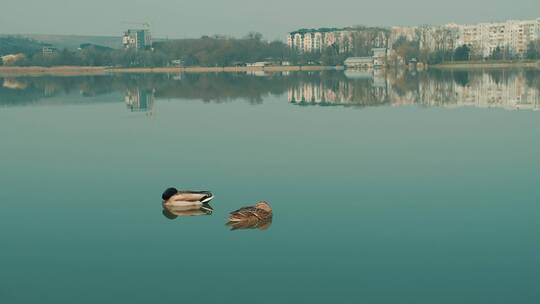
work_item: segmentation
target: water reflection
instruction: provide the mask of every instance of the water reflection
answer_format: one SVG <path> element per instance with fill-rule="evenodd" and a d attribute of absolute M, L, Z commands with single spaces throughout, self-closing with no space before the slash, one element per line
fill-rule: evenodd
<path fill-rule="evenodd" d="M 288 89 L 288 99 L 290 103 L 300 105 L 317 105 L 374 106 L 387 104 L 395 106 L 408 105 L 436 106 L 453 107 L 470 106 L 486 108 L 493 107 L 507 109 L 526 109 L 539 110 L 540 106 L 538 77 L 539 72 L 511 71 L 469 72 L 464 71 L 444 72 L 418 73 L 398 72 L 400 73 L 377 74 L 366 71 L 362 72 L 346 71 L 345 75 L 348 79 L 338 79 L 334 81 L 319 81 L 303 82 Z"/>
<path fill-rule="evenodd" d="M 210 205 L 205 203 L 199 208 L 193 209 L 195 208 L 190 208 L 175 206 L 169 206 L 163 205 L 162 214 L 167 218 L 173 220 L 179 217 L 189 217 L 194 216 L 211 215 L 214 209 Z"/>
<path fill-rule="evenodd" d="M 133 112 L 148 112 L 152 110 L 154 105 L 155 99 L 155 90 L 143 89 L 135 88 L 126 89 L 126 91 L 124 100 L 128 109 Z"/>
<path fill-rule="evenodd" d="M 270 219 L 261 220 L 257 220 L 247 221 L 232 223 L 227 223 L 228 226 L 231 227 L 231 231 L 238 230 L 247 230 L 251 229 L 266 230 L 270 228 L 272 224 L 272 218 L 268 218 Z"/>
<path fill-rule="evenodd" d="M 237 73 L 123 75 L 71 77 L 38 77 L 0 78 L 0 106 L 14 106 L 48 104 L 73 104 L 89 102 L 124 102 L 129 111 L 138 112 L 152 112 L 156 105 L 156 101 L 167 99 L 190 99 L 217 103 L 244 100 L 251 104 L 260 104 L 269 96 L 285 98 L 293 105 L 308 106 L 312 105 L 366 107 L 385 105 L 398 106 L 409 105 L 455 107 L 469 106 L 487 108 L 493 107 L 511 110 L 519 109 L 540 110 L 540 71 L 536 70 L 439 71 L 435 70 L 418 72 L 405 71 L 344 71 L 272 73 L 257 74 Z"/>

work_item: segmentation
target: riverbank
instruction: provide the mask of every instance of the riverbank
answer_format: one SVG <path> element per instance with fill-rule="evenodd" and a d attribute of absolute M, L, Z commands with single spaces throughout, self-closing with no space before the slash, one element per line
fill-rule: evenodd
<path fill-rule="evenodd" d="M 301 71 L 313 71 L 336 70 L 341 70 L 344 68 L 340 66 L 278 66 L 256 67 L 249 67 L 241 66 L 239 67 L 169 67 L 147 68 L 113 68 L 107 69 L 108 72 L 113 73 L 197 73 L 220 72 L 278 72 Z"/>
<path fill-rule="evenodd" d="M 535 68 L 540 69 L 540 60 L 520 60 L 518 61 L 480 61 L 458 62 L 446 63 L 434 65 L 430 65 L 429 68 L 440 69 L 490 69 L 513 68 Z"/>
<path fill-rule="evenodd" d="M 118 74 L 149 73 L 168 73 L 172 74 L 185 73 L 209 73 L 232 72 L 240 72 L 255 73 L 266 72 L 270 73 L 275 72 L 314 71 L 339 70 L 344 70 L 344 66 L 283 66 L 249 67 L 244 66 L 232 67 L 152 67 L 130 68 L 104 67 L 70 66 L 46 67 L 28 67 L 0 66 L 0 76 L 10 77 L 25 76 L 92 76 Z M 431 69 L 446 69 L 450 70 L 455 69 L 493 69 L 516 68 L 533 68 L 540 69 L 540 59 L 533 61 L 496 61 L 462 62 L 456 62 L 433 65 L 428 66 Z"/>
<path fill-rule="evenodd" d="M 48 67 L 20 67 L 4 66 L 0 66 L 0 76 L 66 76 L 93 75 L 103 75 L 107 74 L 105 67 L 90 67 L 70 66 Z"/>
<path fill-rule="evenodd" d="M 0 66 L 0 76 L 85 76 L 133 73 L 201 73 L 234 72 L 280 72 L 305 71 L 343 70 L 343 66 L 278 66 L 256 67 L 162 67 L 126 68 L 94 67 L 65 66 L 55 67 L 12 67 Z"/>

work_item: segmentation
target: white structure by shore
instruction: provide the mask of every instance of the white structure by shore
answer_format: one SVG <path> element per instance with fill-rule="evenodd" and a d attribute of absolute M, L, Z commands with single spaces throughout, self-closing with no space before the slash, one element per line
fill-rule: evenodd
<path fill-rule="evenodd" d="M 387 48 L 373 48 L 372 51 L 373 55 L 366 57 L 350 57 L 345 60 L 344 64 L 347 69 L 351 69 L 380 68 L 386 66 L 387 56 Z"/>
<path fill-rule="evenodd" d="M 302 29 L 288 34 L 287 39 L 287 43 L 289 47 L 297 50 L 302 53 L 319 52 L 328 47 L 336 46 L 339 52 L 345 52 L 352 49 L 352 40 L 353 30 L 349 29 L 334 29 L 325 28 L 321 29 Z"/>

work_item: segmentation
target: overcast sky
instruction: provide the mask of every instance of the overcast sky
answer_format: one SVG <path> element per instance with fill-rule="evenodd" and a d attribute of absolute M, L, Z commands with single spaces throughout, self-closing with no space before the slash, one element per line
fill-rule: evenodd
<path fill-rule="evenodd" d="M 7 34 L 25 33 L 48 34 L 73 34 L 119 36 L 126 27 L 136 27 L 125 22 L 150 22 L 154 36 L 174 38 L 197 37 L 202 35 L 222 34 L 240 37 L 250 31 L 258 31 L 270 39 L 284 39 L 286 32 L 305 27 L 337 27 L 353 25 L 364 25 L 377 26 L 459 23 L 472 23 L 486 21 L 513 19 L 534 19 L 540 17 L 540 0 L 483 0 L 479 1 L 473 0 L 388 0 L 384 1 L 376 0 L 364 1 L 356 0 L 164 0 L 0 0 L 0 33 Z"/>

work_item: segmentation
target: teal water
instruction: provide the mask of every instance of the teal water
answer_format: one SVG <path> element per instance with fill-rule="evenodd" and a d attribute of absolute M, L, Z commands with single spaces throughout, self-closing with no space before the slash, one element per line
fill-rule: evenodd
<path fill-rule="evenodd" d="M 368 75 L 302 74 L 261 76 L 199 75 L 118 77 L 6 79 L 0 93 L 0 244 L 0 303 L 365 303 L 537 303 L 540 299 L 540 245 L 538 235 L 540 224 L 540 116 L 536 73 L 524 72 L 490 74 L 477 72 L 464 75 L 406 75 L 380 84 Z M 160 194 L 167 186 L 213 191 L 213 215 L 168 219 L 162 215 Z M 231 231 L 224 225 L 230 210 L 266 199 L 275 211 L 270 229 Z M 324 98 L 306 98 L 306 86 L 310 90 L 328 91 Z"/>

